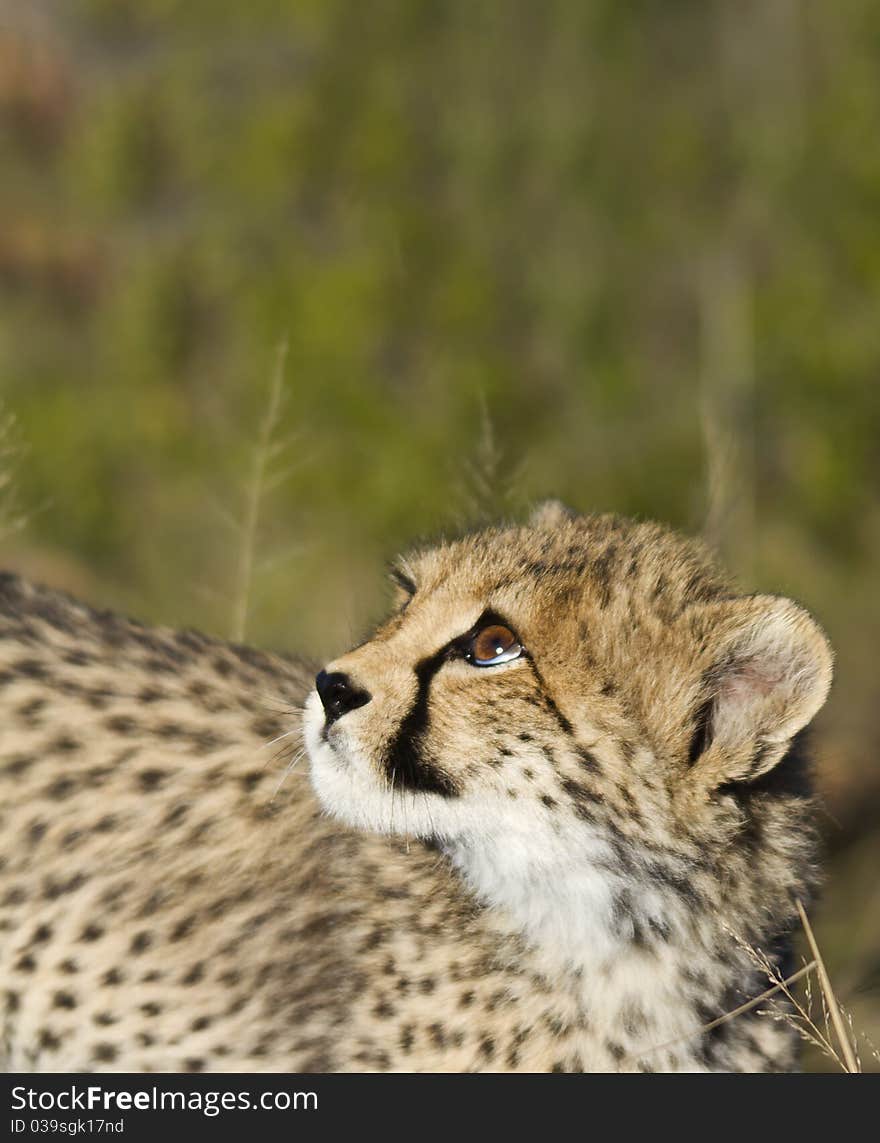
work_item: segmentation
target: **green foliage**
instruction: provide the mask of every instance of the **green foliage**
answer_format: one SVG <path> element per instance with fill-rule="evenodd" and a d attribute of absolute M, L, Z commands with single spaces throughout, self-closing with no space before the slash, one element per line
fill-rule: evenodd
<path fill-rule="evenodd" d="M 3 217 L 0 385 L 34 449 L 23 483 L 28 499 L 50 504 L 34 526 L 37 540 L 76 553 L 138 607 L 162 615 L 170 600 L 200 623 L 223 629 L 223 611 L 188 597 L 189 587 L 234 574 L 204 504 L 231 496 L 250 430 L 256 431 L 275 344 L 290 339 L 288 431 L 295 431 L 300 463 L 267 517 L 308 543 L 286 572 L 283 614 L 271 606 L 261 634 L 325 649 L 345 634 L 298 613 L 293 601 L 330 577 L 335 592 L 351 597 L 376 559 L 409 536 L 457 525 L 472 501 L 466 486 L 481 442 L 484 403 L 522 499 L 552 492 L 581 505 L 655 515 L 698 530 L 706 512 L 706 440 L 700 425 L 701 392 L 720 390 L 709 410 L 749 447 L 738 455 L 757 503 L 752 533 L 733 536 L 727 558 L 760 575 L 775 572 L 776 526 L 793 527 L 817 558 L 857 566 L 877 556 L 876 472 L 879 244 L 874 233 L 880 170 L 872 140 L 880 111 L 880 88 L 873 83 L 880 18 L 870 4 L 744 6 L 630 4 L 557 0 L 542 6 L 388 1 L 364 8 L 338 2 L 241 5 L 78 0 L 49 8 L 49 30 L 26 23 L 5 33 L 20 88 L 7 97 Z M 729 400 L 702 337 L 724 285 L 712 281 L 712 267 L 734 256 L 748 324 L 721 353 L 746 364 L 745 397 Z M 810 597 L 811 576 L 792 568 L 795 589 Z"/>

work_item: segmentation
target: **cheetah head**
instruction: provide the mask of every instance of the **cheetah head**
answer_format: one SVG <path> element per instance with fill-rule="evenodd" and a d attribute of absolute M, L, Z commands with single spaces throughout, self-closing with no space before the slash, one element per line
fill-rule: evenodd
<path fill-rule="evenodd" d="M 368 641 L 327 665 L 306 705 L 305 725 L 313 783 L 326 811 L 361 829 L 421 837 L 464 848 L 494 847 L 500 862 L 526 870 L 547 861 L 573 862 L 577 853 L 593 869 L 635 853 L 668 852 L 722 855 L 744 824 L 743 792 L 770 789 L 766 780 L 823 703 L 831 680 L 831 653 L 821 629 L 801 607 L 782 597 L 736 593 L 700 545 L 655 525 L 608 516 L 578 517 L 555 502 L 542 506 L 526 526 L 497 527 L 414 553 L 394 570 L 396 609 Z"/>

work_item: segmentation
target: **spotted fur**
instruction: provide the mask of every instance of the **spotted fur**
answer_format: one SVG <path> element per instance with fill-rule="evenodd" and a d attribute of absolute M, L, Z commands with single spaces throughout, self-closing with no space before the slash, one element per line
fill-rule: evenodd
<path fill-rule="evenodd" d="M 795 1066 L 791 1029 L 753 1011 L 705 1032 L 702 1026 L 766 987 L 743 945 L 784 964 L 799 898 L 808 899 L 814 879 L 813 816 L 801 733 L 826 697 L 832 662 L 825 638 L 807 613 L 785 599 L 737 594 L 698 546 L 656 526 L 609 517 L 577 517 L 549 504 L 526 526 L 493 529 L 414 554 L 400 567 L 398 608 L 370 640 L 327 667 L 352 679 L 370 698 L 326 726 L 310 666 L 186 632 L 150 629 L 7 576 L 0 579 L 0 974 L 5 997 L 1 1051 L 15 1070 L 410 1070 L 773 1071 Z M 456 649 L 487 611 L 506 620 L 526 652 L 499 667 L 475 668 Z M 303 705 L 312 784 L 296 770 L 281 786 L 263 747 L 273 739 L 292 756 Z"/>

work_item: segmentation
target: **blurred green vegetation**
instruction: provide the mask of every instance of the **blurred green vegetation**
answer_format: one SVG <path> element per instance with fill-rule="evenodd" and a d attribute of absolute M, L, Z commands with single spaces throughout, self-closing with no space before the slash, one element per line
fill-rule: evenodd
<path fill-rule="evenodd" d="M 28 450 L 17 465 L 15 514 L 28 512 L 29 526 L 5 537 L 4 563 L 148 618 L 232 634 L 243 580 L 241 553 L 253 459 L 282 343 L 287 345 L 283 392 L 258 525 L 247 637 L 328 656 L 361 631 L 383 606 L 382 562 L 401 545 L 552 493 L 579 507 L 651 516 L 708 536 L 747 585 L 797 596 L 823 620 L 838 651 L 837 689 L 817 728 L 834 863 L 820 936 L 857 1020 L 880 1042 L 880 779 L 876 657 L 880 555 L 880 7 L 868 0 L 751 0 L 731 2 L 548 0 L 542 3 L 405 0 L 223 3 L 209 0 L 35 0 L 4 8 L 0 27 L 0 394 Z"/>

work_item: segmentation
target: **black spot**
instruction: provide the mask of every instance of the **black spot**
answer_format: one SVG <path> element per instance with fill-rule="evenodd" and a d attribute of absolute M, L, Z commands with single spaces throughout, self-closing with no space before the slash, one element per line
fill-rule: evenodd
<path fill-rule="evenodd" d="M 93 922 L 84 927 L 78 939 L 80 942 L 91 943 L 100 939 L 104 934 L 104 929 L 100 926 Z"/>
<path fill-rule="evenodd" d="M 183 803 L 177 803 L 168 811 L 163 820 L 163 826 L 174 826 L 180 824 L 186 816 L 189 811 L 189 806 Z"/>
<path fill-rule="evenodd" d="M 601 765 L 594 755 L 584 747 L 578 746 L 576 752 L 580 767 L 588 772 L 593 773 L 598 775 L 602 773 L 602 769 Z"/>
<path fill-rule="evenodd" d="M 142 771 L 137 775 L 139 786 L 143 792 L 149 792 L 160 789 L 164 781 L 168 776 L 168 772 L 160 769 L 153 768 Z"/>
<path fill-rule="evenodd" d="M 36 845 L 44 836 L 47 831 L 47 823 L 40 821 L 33 821 L 28 829 L 28 838 L 32 845 Z"/>
<path fill-rule="evenodd" d="M 217 750 L 226 744 L 228 741 L 210 730 L 194 730 L 187 732 L 192 749 L 199 753 L 206 753 Z"/>
<path fill-rule="evenodd" d="M 53 741 L 49 748 L 50 752 L 71 753 L 76 751 L 81 748 L 81 743 L 69 735 L 62 735 Z"/>
<path fill-rule="evenodd" d="M 204 978 L 204 966 L 202 962 L 198 962 L 184 975 L 181 982 L 183 985 L 190 986 L 199 982 Z"/>
<path fill-rule="evenodd" d="M 63 1009 L 72 1009 L 76 1008 L 77 1004 L 76 998 L 72 993 L 65 991 L 58 991 L 54 994 L 53 1001 L 53 1007 Z"/>
<path fill-rule="evenodd" d="M 600 609 L 606 609 L 611 600 L 611 583 L 616 550 L 612 544 L 607 550 L 592 563 L 590 570 L 598 592 L 598 601 Z"/>
<path fill-rule="evenodd" d="M 126 715 L 114 715 L 106 720 L 105 725 L 107 729 L 116 734 L 127 736 L 134 734 L 138 730 L 138 725 L 133 717 Z"/>
<path fill-rule="evenodd" d="M 87 882 L 88 878 L 83 873 L 77 873 L 65 880 L 60 880 L 50 877 L 46 878 L 43 889 L 43 897 L 47 900 L 55 900 L 64 895 L 74 892 Z"/>
<path fill-rule="evenodd" d="M 76 787 L 76 782 L 71 777 L 63 777 L 58 779 L 45 789 L 45 793 L 48 797 L 54 800 L 64 800 L 72 794 Z"/>
<path fill-rule="evenodd" d="M 61 1040 L 56 1036 L 47 1028 L 41 1028 L 38 1034 L 38 1044 L 40 1048 L 49 1051 L 57 1051 L 61 1045 Z"/>
<path fill-rule="evenodd" d="M 626 763 L 630 763 L 635 756 L 636 750 L 634 743 L 629 740 L 624 738 L 619 740 L 618 747 L 621 756 Z"/>
<path fill-rule="evenodd" d="M 625 1030 L 629 1035 L 633 1036 L 641 1034 L 647 1026 L 647 1019 L 643 1009 L 637 1002 L 633 1001 L 628 1004 L 624 1009 L 622 1016 L 622 1022 Z"/>
<path fill-rule="evenodd" d="M 124 976 L 118 968 L 113 968 L 104 973 L 101 979 L 101 983 L 106 986 L 111 987 L 118 985 L 124 982 Z"/>
<path fill-rule="evenodd" d="M 262 739 L 271 739 L 275 738 L 284 732 L 284 724 L 280 719 L 269 716 L 260 716 L 251 723 L 251 730 L 258 737 Z"/>
<path fill-rule="evenodd" d="M 32 766 L 34 761 L 33 757 L 24 754 L 20 754 L 13 757 L 4 768 L 4 772 L 11 777 L 20 777 Z"/>
<path fill-rule="evenodd" d="M 95 1062 L 102 1063 L 109 1063 L 117 1060 L 118 1051 L 117 1047 L 109 1043 L 103 1042 L 95 1045 L 92 1058 Z"/>
<path fill-rule="evenodd" d="M 153 938 L 149 932 L 145 931 L 139 931 L 132 939 L 130 946 L 130 952 L 136 955 L 145 951 L 151 946 Z"/>
<path fill-rule="evenodd" d="M 581 784 L 567 778 L 562 780 L 562 787 L 572 800 L 576 814 L 584 821 L 595 821 L 595 803 L 600 799 Z"/>
<path fill-rule="evenodd" d="M 555 800 L 549 795 L 544 794 L 541 798 L 541 802 L 549 809 L 554 808 L 557 804 Z"/>
<path fill-rule="evenodd" d="M 20 705 L 17 712 L 22 718 L 29 720 L 34 719 L 36 715 L 40 713 L 46 705 L 46 700 L 43 698 L 33 698 Z"/>
<path fill-rule="evenodd" d="M 170 940 L 174 942 L 182 940 L 192 932 L 196 922 L 196 915 L 189 915 L 178 923 L 174 928 L 170 936 Z"/>

